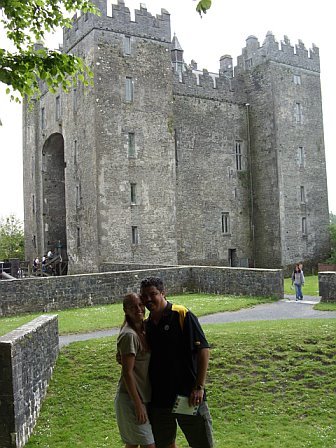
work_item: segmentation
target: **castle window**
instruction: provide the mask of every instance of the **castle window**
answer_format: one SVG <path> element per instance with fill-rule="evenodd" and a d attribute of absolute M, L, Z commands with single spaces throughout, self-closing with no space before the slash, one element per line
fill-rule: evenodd
<path fill-rule="evenodd" d="M 61 116 L 61 102 L 59 94 L 57 97 L 56 95 L 56 120 L 60 120 Z"/>
<path fill-rule="evenodd" d="M 248 58 L 250 59 L 245 60 L 245 69 L 251 68 L 253 64 L 252 58 Z"/>
<path fill-rule="evenodd" d="M 81 231 L 80 227 L 77 227 L 77 247 L 78 249 L 81 245 Z"/>
<path fill-rule="evenodd" d="M 46 128 L 46 116 L 45 109 L 43 106 L 41 109 L 41 128 L 44 129 Z"/>
<path fill-rule="evenodd" d="M 88 12 L 85 12 L 84 15 L 84 21 L 88 21 Z"/>
<path fill-rule="evenodd" d="M 36 236 L 37 235 L 34 235 L 32 241 L 33 247 L 36 248 L 37 247 Z"/>
<path fill-rule="evenodd" d="M 306 217 L 302 217 L 302 235 L 307 235 L 307 221 Z"/>
<path fill-rule="evenodd" d="M 131 53 L 131 37 L 129 36 L 124 36 L 123 45 L 124 51 L 124 55 L 130 55 Z"/>
<path fill-rule="evenodd" d="M 242 169 L 242 142 L 240 141 L 236 141 L 235 144 L 235 159 L 236 169 L 237 171 L 241 171 Z"/>
<path fill-rule="evenodd" d="M 130 77 L 126 77 L 125 90 L 125 98 L 127 102 L 133 102 L 133 96 L 134 92 L 133 83 L 133 78 Z"/>
<path fill-rule="evenodd" d="M 296 74 L 294 74 L 293 79 L 294 84 L 299 85 L 301 85 L 301 76 Z"/>
<path fill-rule="evenodd" d="M 132 226 L 132 244 L 134 245 L 138 245 L 139 243 L 139 238 L 138 227 L 136 226 Z"/>
<path fill-rule="evenodd" d="M 32 210 L 34 214 L 35 212 L 35 195 L 32 195 Z"/>
<path fill-rule="evenodd" d="M 301 203 L 305 203 L 305 191 L 304 186 L 300 186 L 300 199 Z"/>
<path fill-rule="evenodd" d="M 300 146 L 298 149 L 298 154 L 299 166 L 302 167 L 303 167 L 305 162 L 305 158 L 304 147 Z"/>
<path fill-rule="evenodd" d="M 76 186 L 76 207 L 77 209 L 80 208 L 81 204 L 81 188 L 80 184 Z"/>
<path fill-rule="evenodd" d="M 303 120 L 302 111 L 302 107 L 301 103 L 297 103 L 299 102 L 295 103 L 295 119 L 296 123 L 298 123 L 302 124 Z"/>
<path fill-rule="evenodd" d="M 74 88 L 73 91 L 73 111 L 74 113 L 77 112 L 77 106 L 78 108 L 77 99 L 77 88 Z"/>
<path fill-rule="evenodd" d="M 78 159 L 77 150 L 77 140 L 74 140 L 74 163 L 76 166 L 77 162 L 77 157 Z"/>
<path fill-rule="evenodd" d="M 137 203 L 136 192 L 136 185 L 135 183 L 131 183 L 130 185 L 131 189 L 131 204 L 133 204 L 133 205 Z"/>
<path fill-rule="evenodd" d="M 128 133 L 128 157 L 133 158 L 136 156 L 135 149 L 135 134 L 133 133 Z"/>
<path fill-rule="evenodd" d="M 221 219 L 222 229 L 222 233 L 225 234 L 230 234 L 230 217 L 228 212 L 223 212 L 222 215 Z"/>

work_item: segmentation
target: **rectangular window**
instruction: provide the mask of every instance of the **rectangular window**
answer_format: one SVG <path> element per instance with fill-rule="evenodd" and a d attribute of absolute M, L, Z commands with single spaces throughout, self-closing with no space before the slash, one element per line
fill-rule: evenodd
<path fill-rule="evenodd" d="M 127 102 L 133 102 L 133 93 L 134 95 L 133 88 L 133 78 L 129 77 L 126 77 L 125 84 L 125 98 Z"/>
<path fill-rule="evenodd" d="M 136 226 L 132 226 L 132 244 L 137 245 L 139 244 L 139 238 L 138 227 Z"/>
<path fill-rule="evenodd" d="M 302 233 L 303 235 L 307 235 L 307 222 L 306 217 L 302 217 Z"/>
<path fill-rule="evenodd" d="M 303 120 L 302 111 L 302 106 L 299 102 L 295 103 L 295 119 L 296 123 L 298 123 L 302 124 Z"/>
<path fill-rule="evenodd" d="M 77 147 L 77 140 L 74 140 L 74 164 L 76 165 L 78 160 Z"/>
<path fill-rule="evenodd" d="M 305 158 L 304 147 L 300 146 L 298 149 L 298 154 L 299 166 L 303 167 L 305 162 Z"/>
<path fill-rule="evenodd" d="M 294 74 L 293 78 L 294 84 L 299 85 L 301 85 L 301 76 L 296 74 Z"/>
<path fill-rule="evenodd" d="M 136 199 L 136 184 L 134 183 L 132 183 L 130 184 L 131 188 L 131 204 L 136 204 L 137 200 Z"/>
<path fill-rule="evenodd" d="M 73 91 L 73 111 L 74 113 L 77 112 L 77 88 L 74 88 Z"/>
<path fill-rule="evenodd" d="M 236 141 L 235 144 L 235 157 L 236 169 L 237 171 L 241 171 L 242 169 L 242 142 L 240 141 Z"/>
<path fill-rule="evenodd" d="M 304 186 L 300 186 L 300 199 L 301 203 L 305 203 L 305 191 Z"/>
<path fill-rule="evenodd" d="M 43 106 L 41 109 L 41 125 L 42 129 L 45 129 L 46 127 L 46 116 L 45 109 Z"/>
<path fill-rule="evenodd" d="M 124 36 L 123 46 L 124 48 L 124 54 L 126 55 L 130 55 L 131 53 L 131 37 L 129 36 Z"/>
<path fill-rule="evenodd" d="M 81 231 L 80 227 L 77 227 L 77 247 L 78 249 L 81 245 Z"/>
<path fill-rule="evenodd" d="M 253 64 L 252 58 L 248 58 L 250 59 L 245 60 L 245 69 L 251 68 Z"/>
<path fill-rule="evenodd" d="M 35 212 L 35 195 L 32 195 L 32 210 L 34 214 Z"/>
<path fill-rule="evenodd" d="M 225 234 L 229 234 L 230 232 L 230 217 L 228 212 L 223 212 L 222 215 L 222 233 Z"/>
<path fill-rule="evenodd" d="M 76 208 L 80 208 L 81 204 L 81 188 L 80 184 L 76 186 Z"/>
<path fill-rule="evenodd" d="M 135 134 L 133 133 L 128 133 L 128 157 L 134 157 L 136 156 L 135 149 Z"/>
<path fill-rule="evenodd" d="M 56 120 L 60 120 L 61 116 L 61 103 L 60 96 L 57 96 L 56 99 Z"/>

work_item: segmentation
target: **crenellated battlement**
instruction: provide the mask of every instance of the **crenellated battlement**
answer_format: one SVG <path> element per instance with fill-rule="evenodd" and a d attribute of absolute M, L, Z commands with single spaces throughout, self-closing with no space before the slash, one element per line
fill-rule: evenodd
<path fill-rule="evenodd" d="M 74 45 L 93 29 L 98 29 L 152 39 L 170 43 L 171 39 L 170 20 L 170 14 L 165 9 L 161 9 L 161 13 L 154 16 L 141 4 L 139 10 L 135 10 L 135 19 L 132 21 L 130 10 L 125 4 L 124 0 L 118 0 L 118 4 L 112 4 L 110 12 L 107 9 L 107 1 L 95 0 L 93 2 L 101 12 L 100 16 L 95 15 L 90 13 L 86 13 L 79 16 L 75 15 L 73 18 L 73 27 L 69 29 L 65 28 L 63 31 L 63 47 L 65 52 L 70 51 Z"/>
<path fill-rule="evenodd" d="M 267 61 L 273 61 L 317 72 L 320 73 L 320 66 L 319 49 L 313 44 L 312 48 L 307 50 L 303 42 L 299 40 L 298 44 L 291 45 L 289 38 L 285 35 L 283 40 L 279 44 L 276 40 L 272 32 L 269 31 L 262 45 L 261 46 L 256 36 L 249 36 L 246 40 L 246 47 L 242 49 L 242 54 L 237 59 L 237 66 L 234 73 L 239 73 L 250 69 Z"/>
<path fill-rule="evenodd" d="M 221 101 L 240 102 L 246 101 L 245 94 L 239 89 L 237 89 L 236 80 L 227 76 L 220 72 L 218 73 L 214 73 L 210 72 L 205 69 L 201 70 L 197 70 L 197 65 L 193 60 L 193 64 L 187 68 L 182 74 L 174 73 L 173 85 L 174 93 L 176 94 L 207 98 Z"/>

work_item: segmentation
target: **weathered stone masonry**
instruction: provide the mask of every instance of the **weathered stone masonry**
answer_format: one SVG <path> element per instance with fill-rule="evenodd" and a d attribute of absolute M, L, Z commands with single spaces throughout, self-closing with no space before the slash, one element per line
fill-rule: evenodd
<path fill-rule="evenodd" d="M 141 279 L 148 276 L 159 276 L 163 279 L 168 295 L 186 292 L 197 292 L 242 295 L 283 297 L 283 274 L 281 270 L 274 270 L 210 267 L 181 266 L 182 267 L 165 268 L 93 274 L 71 275 L 62 277 L 32 278 L 0 282 L 0 316 L 16 315 L 20 313 L 39 312 L 47 312 L 64 309 L 114 303 L 122 300 L 125 294 L 131 291 L 138 291 Z"/>
<path fill-rule="evenodd" d="M 5 335 L 0 337 L 0 448 L 20 448 L 24 446 L 33 430 L 40 410 L 41 404 L 46 392 L 59 351 L 58 327 L 57 316 L 40 316 L 40 317 Z"/>
<path fill-rule="evenodd" d="M 105 0 L 94 0 L 102 13 L 100 17 L 87 14 L 74 18 L 74 27 L 64 31 L 63 50 L 83 57 L 94 73 L 94 85 L 84 90 L 78 83 L 68 95 L 60 91 L 54 96 L 45 90 L 32 111 L 24 105 L 24 186 L 26 255 L 29 260 L 60 243 L 64 260 L 69 259 L 69 273 L 98 272 L 104 263 L 182 265 L 203 265 L 284 268 L 302 259 L 306 269 L 327 257 L 330 249 L 328 227 L 329 223 L 323 129 L 319 50 L 315 45 L 308 51 L 302 42 L 292 46 L 287 36 L 279 45 L 270 31 L 261 45 L 255 36 L 249 36 L 235 67 L 231 55 L 222 55 L 218 74 L 199 69 L 194 61 L 189 65 L 184 62 L 182 48 L 175 35 L 171 40 L 169 13 L 164 10 L 154 18 L 142 4 L 133 21 L 123 0 L 119 0 L 108 12 Z"/>

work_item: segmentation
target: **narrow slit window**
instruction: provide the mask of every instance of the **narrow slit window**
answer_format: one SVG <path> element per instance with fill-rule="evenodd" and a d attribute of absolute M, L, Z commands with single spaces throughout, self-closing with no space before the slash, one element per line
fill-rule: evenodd
<path fill-rule="evenodd" d="M 59 95 L 57 96 L 56 97 L 56 120 L 60 120 L 61 116 L 61 100 Z"/>
<path fill-rule="evenodd" d="M 136 187 L 136 183 L 132 183 L 130 184 L 131 188 L 131 204 L 136 204 L 137 202 Z"/>
<path fill-rule="evenodd" d="M 302 233 L 303 235 L 307 235 L 307 221 L 306 217 L 302 217 Z"/>
<path fill-rule="evenodd" d="M 235 157 L 236 169 L 237 171 L 241 171 L 242 169 L 242 142 L 240 141 L 236 141 L 235 144 Z"/>
<path fill-rule="evenodd" d="M 129 36 L 124 36 L 123 44 L 124 48 L 124 54 L 126 55 L 130 55 L 131 53 L 131 37 Z"/>
<path fill-rule="evenodd" d="M 129 77 L 126 77 L 125 84 L 125 98 L 127 102 L 133 102 L 134 92 L 133 82 L 133 78 Z"/>
<path fill-rule="evenodd" d="M 225 234 L 229 234 L 230 232 L 230 217 L 228 212 L 223 212 L 222 215 L 222 223 L 221 221 L 222 227 L 222 233 Z"/>
<path fill-rule="evenodd" d="M 297 102 L 296 104 L 295 102 L 295 119 L 296 123 L 302 124 L 301 123 L 303 122 L 302 107 L 301 103 Z"/>
<path fill-rule="evenodd" d="M 304 186 L 300 186 L 300 199 L 301 203 L 305 203 L 305 191 Z"/>
<path fill-rule="evenodd" d="M 138 227 L 136 226 L 132 226 L 132 244 L 134 245 L 138 245 L 139 243 L 139 238 Z"/>
<path fill-rule="evenodd" d="M 128 157 L 134 158 L 136 156 L 135 149 L 135 134 L 133 133 L 128 133 Z"/>

